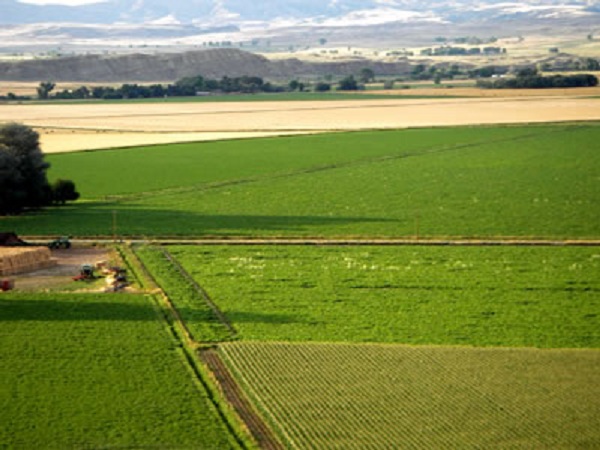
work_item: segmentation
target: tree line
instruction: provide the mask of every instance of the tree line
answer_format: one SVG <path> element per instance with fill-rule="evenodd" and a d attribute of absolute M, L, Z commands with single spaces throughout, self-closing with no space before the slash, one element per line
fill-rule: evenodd
<path fill-rule="evenodd" d="M 557 88 L 590 87 L 597 86 L 599 82 L 597 77 L 590 74 L 558 75 L 544 76 L 538 73 L 537 69 L 523 69 L 517 73 L 517 77 L 507 78 L 501 78 L 493 80 L 478 80 L 477 85 L 479 87 L 489 89 L 534 89 Z"/>
<path fill-rule="evenodd" d="M 52 183 L 48 181 L 46 172 L 51 165 L 45 160 L 39 145 L 39 134 L 29 127 L 21 124 L 12 123 L 0 126 L 0 215 L 15 214 L 27 209 L 33 209 L 53 205 L 61 205 L 79 198 L 79 194 L 76 190 L 75 185 L 72 181 L 59 179 Z"/>

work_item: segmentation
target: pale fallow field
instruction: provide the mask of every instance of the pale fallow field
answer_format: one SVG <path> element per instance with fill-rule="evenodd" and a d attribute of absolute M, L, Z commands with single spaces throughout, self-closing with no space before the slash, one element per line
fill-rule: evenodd
<path fill-rule="evenodd" d="M 0 104 L 0 122 L 16 121 L 32 126 L 40 132 L 42 149 L 48 153 L 194 141 L 232 139 L 322 132 L 417 127 L 446 126 L 600 120 L 600 89 L 587 89 L 544 95 L 524 92 L 519 96 L 511 96 L 509 91 L 498 97 L 467 97 L 473 94 L 473 88 L 465 88 L 463 97 L 461 89 L 445 89 L 462 98 L 355 100 L 230 102 L 165 103 L 15 104 Z"/>

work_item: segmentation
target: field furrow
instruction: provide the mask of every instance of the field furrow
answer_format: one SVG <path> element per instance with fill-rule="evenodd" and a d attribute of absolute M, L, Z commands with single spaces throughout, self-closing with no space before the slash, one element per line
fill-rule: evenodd
<path fill-rule="evenodd" d="M 247 342 L 220 345 L 221 353 L 252 399 L 256 402 L 267 419 L 292 448 L 492 448 L 565 448 L 593 442 L 598 439 L 596 415 L 600 407 L 594 373 L 600 368 L 600 355 L 598 351 L 408 347 L 390 345 L 304 344 Z"/>

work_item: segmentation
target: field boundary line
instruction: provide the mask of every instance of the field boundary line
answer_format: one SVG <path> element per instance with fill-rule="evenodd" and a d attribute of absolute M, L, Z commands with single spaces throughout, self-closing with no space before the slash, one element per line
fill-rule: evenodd
<path fill-rule="evenodd" d="M 210 402 L 230 434 L 230 438 L 236 442 L 242 450 L 250 448 L 242 435 L 243 431 L 237 428 L 235 422 L 245 424 L 236 411 L 232 414 L 226 408 L 234 409 L 228 404 L 224 407 L 218 399 L 219 388 L 211 383 L 207 364 L 202 369 L 198 364 L 203 361 L 197 360 L 195 356 L 202 344 L 195 340 L 169 297 L 143 262 L 132 247 L 130 246 L 132 257 L 136 259 L 144 275 L 156 287 L 151 295 L 158 310 L 157 312 L 165 323 L 169 332 L 175 341 L 181 345 L 181 351 L 184 362 L 197 383 L 203 388 Z"/>
<path fill-rule="evenodd" d="M 220 358 L 231 373 L 234 380 L 239 384 L 242 391 L 251 400 L 258 410 L 262 412 L 266 417 L 264 420 L 271 422 L 271 426 L 276 427 L 274 433 L 279 433 L 279 437 L 287 441 L 288 447 L 295 448 L 299 446 L 286 430 L 277 416 L 272 409 L 267 406 L 262 398 L 253 386 L 248 376 L 244 375 L 243 371 L 230 352 L 237 347 L 235 343 L 226 343 L 218 347 Z M 245 342 L 241 345 L 253 345 L 253 342 Z"/>
<path fill-rule="evenodd" d="M 200 359 L 210 370 L 223 395 L 249 429 L 252 435 L 259 445 L 261 449 L 272 450 L 278 450 L 284 448 L 282 444 L 277 440 L 276 435 L 263 418 L 257 411 L 232 372 L 221 356 L 219 351 L 214 348 L 198 349 L 198 355 Z"/>
<path fill-rule="evenodd" d="M 160 248 L 161 251 L 167 260 L 171 263 L 202 297 L 221 323 L 225 326 L 231 335 L 230 338 L 235 339 L 238 333 L 231 323 L 211 298 L 207 292 L 186 270 L 165 248 Z"/>
<path fill-rule="evenodd" d="M 163 299 L 164 305 L 169 313 L 171 314 L 173 322 L 175 322 L 180 328 L 184 338 L 183 344 L 195 348 L 199 347 L 200 343 L 194 339 L 191 333 L 184 322 L 175 306 L 169 297 L 153 275 L 135 252 L 136 251 L 132 249 L 131 253 L 133 254 L 140 266 L 143 273 L 156 288 L 155 288 L 153 293 L 158 295 Z M 131 242 L 128 247 L 132 248 Z"/>
<path fill-rule="evenodd" d="M 454 237 L 437 238 L 421 237 L 375 238 L 313 237 L 279 237 L 263 236 L 241 237 L 235 236 L 215 237 L 211 236 L 195 238 L 168 237 L 146 238 L 132 236 L 119 238 L 118 242 L 130 245 L 157 245 L 161 246 L 178 245 L 263 245 L 334 246 L 544 246 L 567 247 L 593 247 L 600 246 L 600 239 L 555 239 L 508 237 L 472 238 Z M 106 236 L 93 236 L 89 237 L 75 238 L 69 240 L 76 245 L 108 245 L 116 243 L 113 238 Z M 33 244 L 45 245 L 51 236 L 22 236 L 22 238 Z"/>

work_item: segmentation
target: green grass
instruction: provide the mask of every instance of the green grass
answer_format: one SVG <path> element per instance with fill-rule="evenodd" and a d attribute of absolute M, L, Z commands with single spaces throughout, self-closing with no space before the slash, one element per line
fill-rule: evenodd
<path fill-rule="evenodd" d="M 218 415 L 203 387 L 196 382 L 184 359 L 183 352 L 159 318 L 150 298 L 136 295 L 82 294 L 3 294 L 0 298 L 0 371 L 1 375 L 0 449 L 127 448 L 148 448 L 209 449 L 238 447 Z"/>
<path fill-rule="evenodd" d="M 600 348 L 600 284 L 597 276 L 600 271 L 600 253 L 597 248 L 561 247 L 365 247 L 223 246 L 198 248 L 181 246 L 168 249 L 205 290 L 233 324 L 242 340 L 273 341 L 380 342 L 414 344 L 533 347 L 550 348 Z"/>
<path fill-rule="evenodd" d="M 557 350 L 406 347 L 393 345 L 306 344 L 244 342 L 220 345 L 221 353 L 237 376 L 240 384 L 289 448 L 350 449 L 380 448 L 439 449 L 509 448 L 514 449 L 554 449 L 595 448 L 600 438 L 597 413 L 600 406 L 600 391 L 597 376 L 600 365 L 600 352 L 591 350 Z"/>
<path fill-rule="evenodd" d="M 208 235 L 269 236 L 453 236 L 476 237 L 512 236 L 554 238 L 597 238 L 600 234 L 600 189 L 598 181 L 600 127 L 596 124 L 534 126 L 445 128 L 335 134 L 243 141 L 162 146 L 52 156 L 50 178 L 73 178 L 85 199 L 71 206 L 20 217 L 2 218 L 4 229 L 13 229 L 24 235 L 70 234 L 77 236 L 112 235 L 112 212 L 117 210 L 118 234 L 133 236 L 203 236 Z"/>

